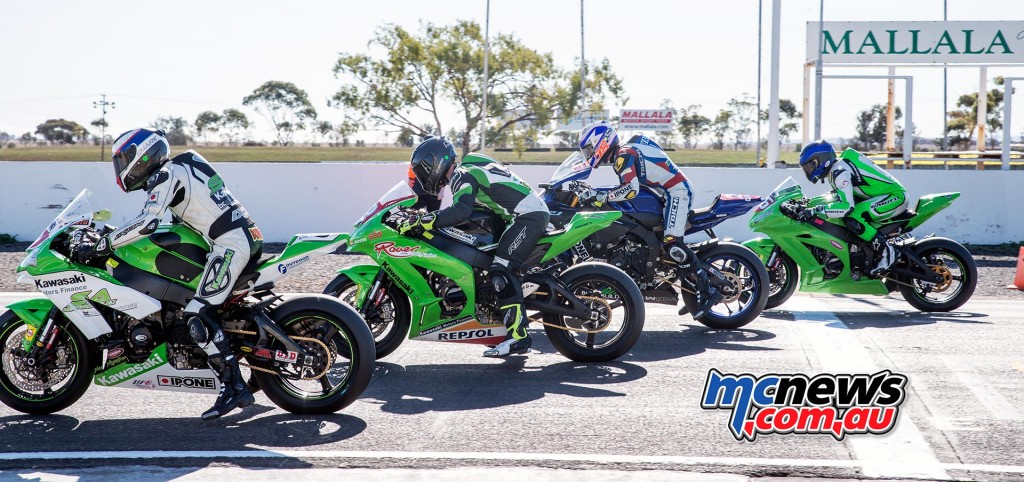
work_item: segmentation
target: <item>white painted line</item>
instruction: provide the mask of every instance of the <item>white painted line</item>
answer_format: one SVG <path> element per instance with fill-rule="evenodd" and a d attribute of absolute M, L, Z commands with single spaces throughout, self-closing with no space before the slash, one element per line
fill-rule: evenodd
<path fill-rule="evenodd" d="M 959 381 L 973 394 L 980 404 L 986 408 L 994 418 L 1001 420 L 1021 420 L 1021 414 L 1014 405 L 1004 397 L 991 385 L 987 382 L 981 374 L 974 370 L 969 361 L 959 357 L 955 359 L 948 357 L 942 357 L 947 366 L 956 376 Z"/>
<path fill-rule="evenodd" d="M 241 451 L 120 451 L 74 452 L 34 452 L 0 453 L 0 461 L 69 460 L 137 460 L 156 459 L 269 458 L 324 459 L 386 459 L 409 460 L 496 460 L 526 462 L 581 462 L 606 465 L 619 464 L 742 466 L 751 467 L 861 468 L 864 461 L 856 460 L 759 458 L 745 457 L 707 457 L 576 454 L 458 452 L 339 451 L 266 450 L 245 450 Z M 1024 466 L 977 464 L 942 463 L 937 465 L 940 469 L 982 472 L 1024 473 Z"/>
<path fill-rule="evenodd" d="M 936 456 L 905 408 L 900 413 L 896 427 L 885 435 L 850 435 L 846 439 L 864 468 L 864 475 L 869 477 L 892 478 L 925 478 L 944 479 L 948 476 Z M 790 300 L 787 305 L 796 319 L 790 326 L 808 343 L 817 355 L 823 371 L 829 373 L 873 374 L 879 371 L 870 354 L 859 341 L 857 335 L 833 314 L 827 303 L 811 296 Z"/>

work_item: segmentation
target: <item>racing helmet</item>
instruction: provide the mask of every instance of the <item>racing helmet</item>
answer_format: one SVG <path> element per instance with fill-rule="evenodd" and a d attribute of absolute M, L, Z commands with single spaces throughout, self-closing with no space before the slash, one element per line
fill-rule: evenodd
<path fill-rule="evenodd" d="M 603 120 L 587 125 L 581 132 L 579 138 L 578 146 L 583 156 L 588 162 L 592 168 L 596 168 L 603 162 L 608 162 L 617 150 L 619 142 L 616 130 L 612 126 L 609 122 Z"/>
<path fill-rule="evenodd" d="M 410 165 L 411 171 L 422 188 L 426 193 L 436 196 L 441 189 L 448 184 L 458 163 L 457 154 L 452 143 L 444 137 L 429 136 L 417 146 L 411 156 Z"/>
<path fill-rule="evenodd" d="M 814 183 L 824 179 L 836 161 L 836 156 L 834 148 L 830 143 L 821 139 L 805 145 L 800 153 L 799 162 L 808 180 Z"/>
<path fill-rule="evenodd" d="M 169 158 L 169 144 L 162 130 L 135 129 L 125 132 L 118 136 L 112 147 L 112 162 L 119 187 L 127 193 L 142 188 L 149 177 L 163 166 Z"/>

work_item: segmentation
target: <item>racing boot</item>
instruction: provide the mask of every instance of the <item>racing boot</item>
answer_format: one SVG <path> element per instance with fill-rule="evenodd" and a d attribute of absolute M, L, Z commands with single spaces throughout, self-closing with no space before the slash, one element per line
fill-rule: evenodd
<path fill-rule="evenodd" d="M 532 345 L 532 340 L 526 330 L 526 320 L 522 303 L 502 306 L 500 309 L 500 315 L 504 323 L 507 330 L 506 336 L 504 341 L 496 346 L 485 351 L 482 356 L 489 357 L 503 357 L 514 354 L 523 354 L 528 353 Z"/>
<path fill-rule="evenodd" d="M 678 265 L 680 273 L 680 278 L 687 278 L 692 275 L 695 277 L 697 304 L 696 310 L 692 315 L 694 319 L 699 319 L 705 315 L 709 309 L 723 299 L 722 293 L 710 283 L 707 272 L 699 263 L 695 254 L 682 240 L 671 236 L 665 236 L 663 249 L 668 255 L 668 261 Z M 687 313 L 685 305 L 678 310 L 680 315 Z"/>
<path fill-rule="evenodd" d="M 880 234 L 877 234 L 872 241 L 872 247 L 876 253 L 882 253 L 877 264 L 870 272 L 872 277 L 878 277 L 878 275 L 887 270 L 895 262 L 896 258 L 895 248 L 889 243 L 887 239 Z"/>
<path fill-rule="evenodd" d="M 220 391 L 217 399 L 212 408 L 201 415 L 202 420 L 212 420 L 228 413 L 236 408 L 243 408 L 253 404 L 255 399 L 241 374 L 237 358 L 232 353 L 210 356 L 208 359 L 210 367 L 216 372 L 221 383 Z"/>

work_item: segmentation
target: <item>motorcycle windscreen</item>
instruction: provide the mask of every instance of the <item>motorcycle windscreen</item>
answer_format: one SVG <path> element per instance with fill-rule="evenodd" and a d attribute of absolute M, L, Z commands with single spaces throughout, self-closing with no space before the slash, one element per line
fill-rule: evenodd
<path fill-rule="evenodd" d="M 417 198 L 418 197 L 406 181 L 400 181 L 382 196 L 353 226 L 357 228 L 382 211 L 404 201 Z"/>
<path fill-rule="evenodd" d="M 67 226 L 79 224 L 84 225 L 90 224 L 93 218 L 92 201 L 92 192 L 88 189 L 83 189 L 56 217 L 39 236 L 27 249 L 29 251 L 40 245 L 54 233 Z"/>
<path fill-rule="evenodd" d="M 803 192 L 801 187 L 792 177 L 788 177 L 774 188 L 771 192 L 756 208 L 755 212 L 760 212 L 766 209 L 773 204 L 779 198 L 786 195 L 791 192 Z"/>
<path fill-rule="evenodd" d="M 552 187 L 556 188 L 565 183 L 571 181 L 585 179 L 590 176 L 592 169 L 588 161 L 584 158 L 580 152 L 575 151 L 565 159 L 554 173 L 549 183 Z"/>

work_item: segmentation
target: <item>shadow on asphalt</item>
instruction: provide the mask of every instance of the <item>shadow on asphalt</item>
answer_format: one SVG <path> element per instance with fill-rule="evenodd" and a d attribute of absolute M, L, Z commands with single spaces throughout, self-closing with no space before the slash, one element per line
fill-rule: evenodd
<path fill-rule="evenodd" d="M 540 399 L 551 393 L 576 397 L 622 397 L 626 394 L 604 387 L 637 380 L 647 376 L 647 370 L 638 365 L 620 361 L 601 363 L 589 363 L 563 362 L 540 366 L 528 365 L 529 357 L 512 356 L 497 364 L 487 361 L 471 364 L 436 364 L 404 366 L 378 361 L 373 381 L 360 401 L 379 404 L 382 411 L 402 415 L 483 409 L 526 403 Z"/>
<path fill-rule="evenodd" d="M 235 412 L 215 421 L 205 422 L 196 417 L 178 418 L 135 418 L 128 406 L 110 409 L 125 412 L 124 419 L 102 420 L 82 420 L 64 415 L 33 416 L 29 415 L 0 417 L 0 452 L 75 451 L 180 451 L 229 451 L 252 450 L 249 444 L 280 448 L 306 447 L 333 443 L 353 437 L 364 431 L 368 425 L 362 419 L 344 414 L 313 416 L 283 414 L 254 418 L 275 408 L 254 405 L 240 412 Z"/>
<path fill-rule="evenodd" d="M 645 331 L 632 350 L 621 360 L 626 361 L 648 362 L 675 359 L 696 355 L 713 350 L 740 351 L 771 351 L 780 349 L 757 345 L 757 343 L 768 341 L 776 337 L 774 333 L 762 330 L 752 329 L 718 330 L 699 325 L 683 325 L 682 331 Z"/>
<path fill-rule="evenodd" d="M 897 328 L 937 323 L 942 322 L 949 323 L 992 324 L 992 322 L 981 320 L 988 317 L 988 314 L 962 311 L 942 312 L 894 311 L 881 312 L 875 311 L 869 312 L 827 311 L 826 314 L 837 318 L 849 329 L 876 328 Z M 762 312 L 760 316 L 771 319 L 780 320 L 796 321 L 799 315 L 784 309 L 775 309 Z M 882 306 L 879 304 L 861 299 L 856 299 L 866 304 Z"/>

